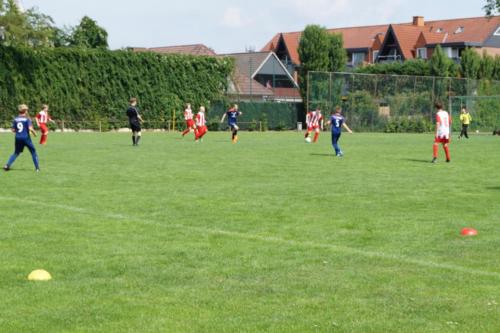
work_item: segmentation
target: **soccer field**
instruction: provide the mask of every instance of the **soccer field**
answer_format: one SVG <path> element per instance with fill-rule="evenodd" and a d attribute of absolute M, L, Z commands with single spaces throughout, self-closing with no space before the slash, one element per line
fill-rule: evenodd
<path fill-rule="evenodd" d="M 441 147 L 439 163 L 431 165 L 433 134 L 343 134 L 340 144 L 346 156 L 334 158 L 328 133 L 322 134 L 319 144 L 305 144 L 301 132 L 242 133 L 238 145 L 230 143 L 230 133 L 208 133 L 203 143 L 195 144 L 191 138 L 180 138 L 180 134 L 144 133 L 140 147 L 132 147 L 129 134 L 50 134 L 47 147 L 38 147 L 42 173 L 35 173 L 28 151 L 21 155 L 9 173 L 0 173 L 0 284 L 0 332 L 500 332 L 500 137 L 473 135 L 470 140 L 454 140 L 451 145 L 452 163 L 445 163 Z M 5 163 L 13 149 L 13 135 L 1 134 L 0 139 L 0 163 Z M 30 282 L 25 279 L 32 270 L 43 267 L 54 276 L 50 282 Z M 463 227 L 477 228 L 479 235 L 468 239 L 459 235 Z"/>

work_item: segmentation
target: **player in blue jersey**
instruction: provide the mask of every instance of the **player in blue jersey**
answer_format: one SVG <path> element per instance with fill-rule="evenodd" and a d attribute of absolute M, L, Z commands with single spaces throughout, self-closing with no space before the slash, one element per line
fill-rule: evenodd
<path fill-rule="evenodd" d="M 237 117 L 243 114 L 243 113 L 239 111 L 238 106 L 237 104 L 234 104 L 233 108 L 229 109 L 223 116 L 221 120 L 222 124 L 226 116 L 228 117 L 228 124 L 232 132 L 232 142 L 235 143 L 238 141 L 238 132 L 239 128 L 237 124 Z"/>
<path fill-rule="evenodd" d="M 5 171 L 9 171 L 12 165 L 19 155 L 23 152 L 25 147 L 29 148 L 36 171 L 39 172 L 39 162 L 37 153 L 30 136 L 30 133 L 36 137 L 36 133 L 33 128 L 32 120 L 27 116 L 28 108 L 26 105 L 23 104 L 18 106 L 19 114 L 14 120 L 12 124 L 12 130 L 15 134 L 15 151 L 8 161 L 4 168 Z"/>
<path fill-rule="evenodd" d="M 332 144 L 335 150 L 336 156 L 340 157 L 343 156 L 343 152 L 342 152 L 338 143 L 341 135 L 342 127 L 346 129 L 349 133 L 353 133 L 351 129 L 347 125 L 345 122 L 345 118 L 342 115 L 342 109 L 338 106 L 337 106 L 334 113 L 332 113 L 328 124 L 331 125 L 332 139 Z"/>

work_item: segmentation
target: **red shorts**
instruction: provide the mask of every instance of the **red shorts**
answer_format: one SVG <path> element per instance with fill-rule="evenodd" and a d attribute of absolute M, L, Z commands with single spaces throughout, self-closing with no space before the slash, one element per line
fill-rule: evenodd
<path fill-rule="evenodd" d="M 307 131 L 310 132 L 315 131 L 319 131 L 319 127 L 317 124 L 316 126 L 312 126 L 308 127 Z"/>
<path fill-rule="evenodd" d="M 195 124 L 194 120 L 190 119 L 188 120 L 186 120 L 186 124 L 187 128 L 191 128 L 195 126 Z"/>
<path fill-rule="evenodd" d="M 441 137 L 436 137 L 435 139 L 435 143 L 438 143 L 447 144 L 451 141 L 450 140 L 449 138 Z"/>
<path fill-rule="evenodd" d="M 48 134 L 49 131 L 47 125 L 45 124 L 40 124 L 39 126 L 42 133 L 44 135 Z"/>

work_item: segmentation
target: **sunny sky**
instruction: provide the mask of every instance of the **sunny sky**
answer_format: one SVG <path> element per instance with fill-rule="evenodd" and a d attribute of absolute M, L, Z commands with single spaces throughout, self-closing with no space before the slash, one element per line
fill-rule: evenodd
<path fill-rule="evenodd" d="M 114 49 L 130 46 L 150 47 L 202 43 L 214 49 L 217 53 L 240 52 L 249 47 L 259 50 L 272 38 L 275 33 L 302 30 L 308 24 L 320 24 L 329 28 L 379 24 L 409 22 L 414 15 L 420 15 L 429 20 L 483 16 L 482 7 L 485 1 L 481 0 L 377 0 L 234 0 L 205 1 L 185 0 L 172 1 L 168 0 L 84 0 L 20 0 L 24 8 L 38 7 L 40 11 L 53 17 L 58 26 L 78 24 L 82 16 L 87 15 L 94 19 L 108 31 L 110 47 Z"/>

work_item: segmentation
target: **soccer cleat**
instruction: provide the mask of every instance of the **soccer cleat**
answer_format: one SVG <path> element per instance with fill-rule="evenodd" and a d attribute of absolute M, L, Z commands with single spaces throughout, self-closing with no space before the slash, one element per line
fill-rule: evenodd
<path fill-rule="evenodd" d="M 36 172 L 39 173 L 40 171 L 40 169 L 36 169 Z"/>
<path fill-rule="evenodd" d="M 11 168 L 7 165 L 5 165 L 3 169 L 5 170 L 3 171 L 9 171 L 10 169 Z"/>
<path fill-rule="evenodd" d="M 432 163 L 437 163 L 437 158 L 433 158 L 431 162 Z"/>
<path fill-rule="evenodd" d="M 448 159 L 447 158 L 446 163 L 450 163 L 451 161 L 452 160 Z"/>

